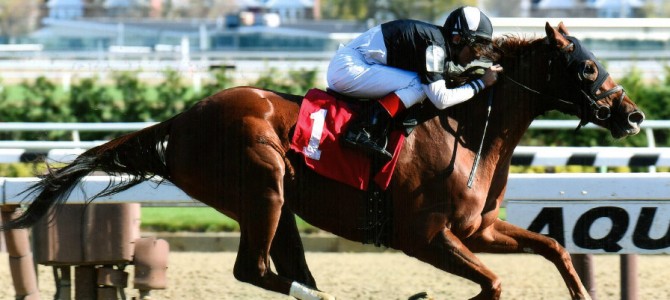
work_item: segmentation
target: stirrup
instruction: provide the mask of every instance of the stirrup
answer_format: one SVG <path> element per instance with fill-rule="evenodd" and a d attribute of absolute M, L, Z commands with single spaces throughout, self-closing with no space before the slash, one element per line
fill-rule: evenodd
<path fill-rule="evenodd" d="M 384 148 L 380 147 L 378 148 L 367 148 L 365 149 L 370 149 L 371 153 L 370 154 L 374 156 L 376 158 L 382 160 L 385 164 L 393 159 L 393 155 Z"/>
<path fill-rule="evenodd" d="M 372 140 L 369 134 L 364 130 L 362 130 L 357 133 L 351 132 L 346 132 L 342 139 L 345 145 L 355 148 L 357 148 L 361 150 L 367 154 L 381 159 L 386 162 L 392 159 L 393 155 L 385 149 L 386 143 L 382 146 Z M 384 141 L 389 141 L 386 137 Z"/>

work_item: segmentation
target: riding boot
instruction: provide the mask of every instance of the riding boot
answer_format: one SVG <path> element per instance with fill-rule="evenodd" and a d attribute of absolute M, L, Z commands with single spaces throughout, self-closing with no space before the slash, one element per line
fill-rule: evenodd
<path fill-rule="evenodd" d="M 348 126 L 342 140 L 347 145 L 360 149 L 381 159 L 385 162 L 390 161 L 393 156 L 386 150 L 388 129 L 394 116 L 405 107 L 395 93 L 392 93 L 375 102 L 374 101 L 366 115 L 363 115 L 352 121 Z"/>

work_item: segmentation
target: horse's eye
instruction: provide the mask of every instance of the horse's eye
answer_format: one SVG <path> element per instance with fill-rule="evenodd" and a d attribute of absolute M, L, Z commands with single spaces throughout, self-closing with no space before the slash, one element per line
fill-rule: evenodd
<path fill-rule="evenodd" d="M 584 80 L 593 81 L 597 80 L 598 70 L 594 62 L 590 60 L 587 60 L 582 63 L 582 74 L 580 74 L 581 79 Z"/>

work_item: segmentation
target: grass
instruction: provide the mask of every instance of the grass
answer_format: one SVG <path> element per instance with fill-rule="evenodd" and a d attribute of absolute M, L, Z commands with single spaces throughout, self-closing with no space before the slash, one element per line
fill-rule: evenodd
<path fill-rule="evenodd" d="M 142 221 L 141 226 L 144 231 L 165 231 L 169 232 L 184 231 L 206 232 L 239 231 L 239 227 L 238 223 L 215 210 L 208 207 L 142 207 L 141 216 L 142 214 Z"/>
<path fill-rule="evenodd" d="M 180 231 L 199 232 L 232 232 L 239 231 L 239 224 L 234 220 L 209 207 L 142 207 L 141 213 L 142 217 L 141 227 L 143 231 L 157 231 L 176 232 Z M 296 218 L 299 231 L 306 233 L 313 233 L 319 230 L 299 218 Z"/>
<path fill-rule="evenodd" d="M 500 207 L 499 212 L 499 218 L 502 220 L 506 220 L 506 215 L 507 215 L 506 211 L 506 207 Z"/>
<path fill-rule="evenodd" d="M 181 231 L 196 232 L 235 232 L 239 231 L 239 224 L 234 220 L 209 207 L 142 207 L 142 218 L 141 227 L 143 231 L 166 232 L 177 232 Z M 314 233 L 320 231 L 298 217 L 296 219 L 299 231 L 303 233 Z M 506 217 L 506 209 L 501 207 L 499 217 L 504 220 Z"/>

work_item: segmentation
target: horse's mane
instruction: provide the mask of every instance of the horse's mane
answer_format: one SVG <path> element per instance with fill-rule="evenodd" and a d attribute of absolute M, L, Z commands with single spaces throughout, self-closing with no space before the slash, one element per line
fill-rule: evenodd
<path fill-rule="evenodd" d="M 481 53 L 482 57 L 490 60 L 490 61 L 498 63 L 505 57 L 509 58 L 512 57 L 519 56 L 529 51 L 534 44 L 542 41 L 544 39 L 524 37 L 512 34 L 508 34 L 495 38 L 492 43 L 493 46 L 486 49 Z"/>

